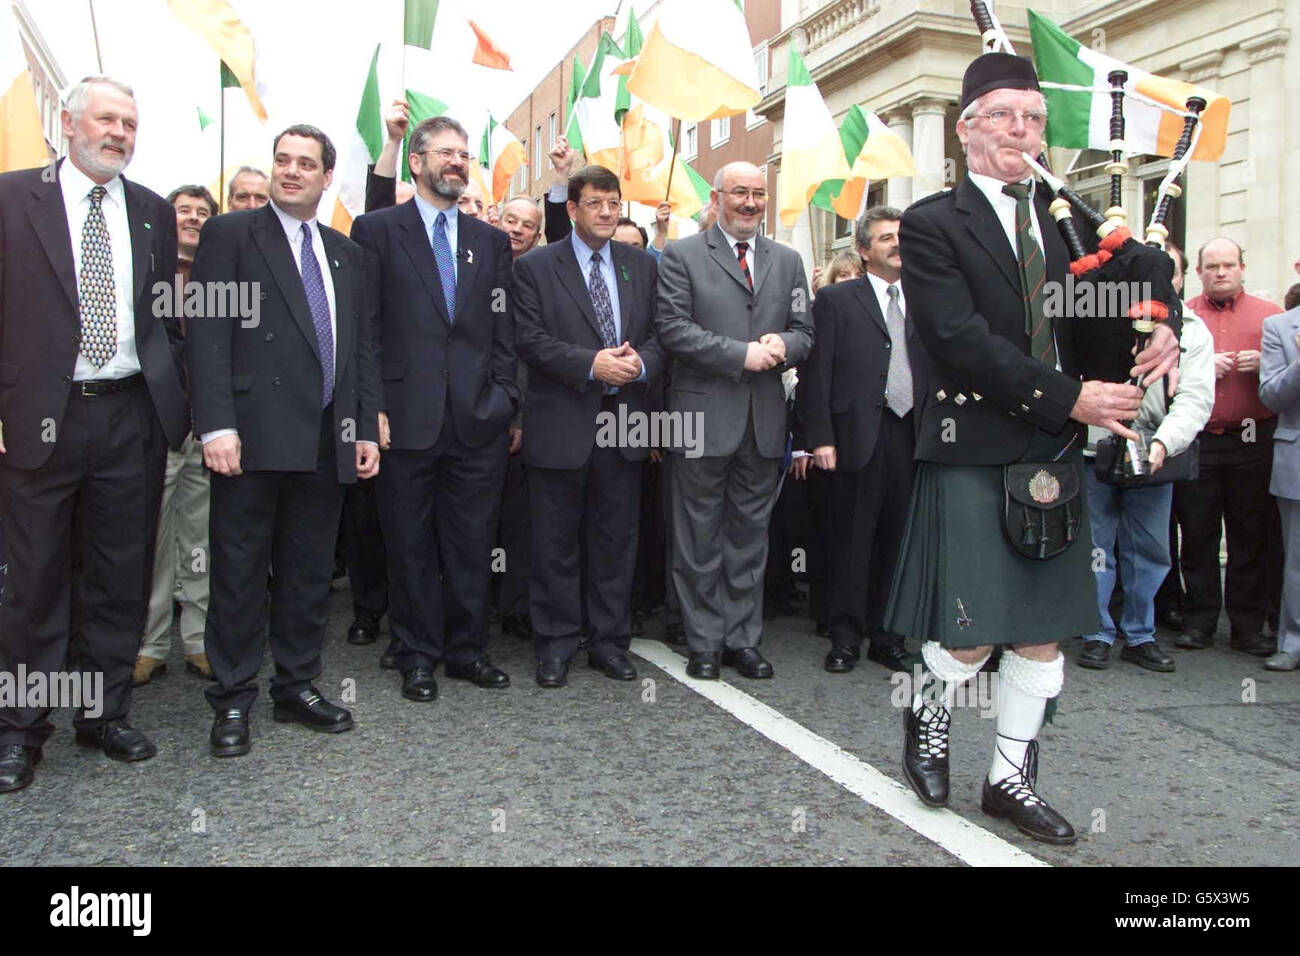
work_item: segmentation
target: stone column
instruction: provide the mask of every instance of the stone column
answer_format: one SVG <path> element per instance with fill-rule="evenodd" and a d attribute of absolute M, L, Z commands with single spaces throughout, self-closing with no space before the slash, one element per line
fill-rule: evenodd
<path fill-rule="evenodd" d="M 1220 162 L 1211 163 L 1195 161 L 1188 164 L 1183 179 L 1186 213 L 1185 253 L 1189 258 L 1189 274 L 1185 280 L 1185 298 L 1191 298 L 1189 291 L 1193 287 L 1199 290 L 1199 281 L 1194 271 L 1196 249 L 1205 242 L 1219 234 L 1221 222 L 1221 205 Z M 1179 64 L 1188 82 L 1215 89 L 1224 57 L 1223 50 L 1214 50 Z M 1145 210 L 1146 216 L 1140 224 L 1144 230 L 1151 211 Z M 1225 150 L 1224 161 L 1231 158 L 1231 149 Z"/>
<path fill-rule="evenodd" d="M 903 211 L 911 204 L 913 197 L 913 178 L 897 176 L 888 178 L 886 185 L 886 204 Z M 912 111 L 905 109 L 897 109 L 886 113 L 883 117 L 891 132 L 895 134 L 912 150 L 913 142 Z"/>
<path fill-rule="evenodd" d="M 1240 43 L 1250 62 L 1250 111 L 1249 144 L 1245 161 L 1242 165 L 1241 184 L 1246 192 L 1246 222 L 1249 227 L 1249 237 L 1236 237 L 1246 247 L 1248 268 L 1246 274 L 1247 291 L 1264 295 L 1280 306 L 1287 287 L 1295 277 L 1288 254 L 1291 250 L 1282 248 L 1287 229 L 1284 219 L 1284 197 L 1291 191 L 1284 186 L 1284 176 L 1295 171 L 1285 169 L 1288 132 L 1283 121 L 1290 109 L 1287 95 L 1288 83 L 1283 65 L 1289 31 L 1278 28 Z"/>
<path fill-rule="evenodd" d="M 917 172 L 912 184 L 912 200 L 920 199 L 944 188 L 944 157 L 946 104 L 943 100 L 926 98 L 915 101 L 912 105 L 912 149 Z"/>

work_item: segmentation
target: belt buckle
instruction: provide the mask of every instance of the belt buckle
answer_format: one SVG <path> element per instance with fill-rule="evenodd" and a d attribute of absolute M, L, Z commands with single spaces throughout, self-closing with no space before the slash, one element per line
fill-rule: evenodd
<path fill-rule="evenodd" d="M 96 397 L 96 393 L 93 389 L 94 384 L 94 380 L 87 379 L 77 383 L 80 389 L 81 395 L 84 397 Z"/>

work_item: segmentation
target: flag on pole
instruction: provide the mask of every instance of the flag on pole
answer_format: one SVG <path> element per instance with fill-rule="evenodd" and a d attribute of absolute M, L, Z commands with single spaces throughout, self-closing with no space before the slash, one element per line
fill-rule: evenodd
<path fill-rule="evenodd" d="M 227 0 L 168 0 L 169 9 L 180 20 L 204 38 L 238 80 L 246 95 L 254 113 L 261 122 L 265 122 L 267 114 L 257 87 L 255 72 L 256 46 L 253 36 L 238 14 Z"/>
<path fill-rule="evenodd" d="M 17 28 L 15 16 L 12 9 L 0 12 L 0 172 L 46 165 L 49 159 L 33 81 Z"/>
<path fill-rule="evenodd" d="M 788 69 L 779 197 L 780 221 L 785 228 L 792 227 L 822 183 L 829 179 L 849 179 L 850 171 L 840 133 L 800 55 L 791 43 Z"/>
<path fill-rule="evenodd" d="M 521 166 L 525 165 L 525 153 L 522 143 L 508 128 L 498 122 L 489 114 L 479 152 L 480 162 L 490 170 L 491 190 L 485 190 L 485 204 L 500 203 L 506 196 L 512 178 Z"/>
<path fill-rule="evenodd" d="M 745 17 L 736 0 L 666 0 L 627 81 L 627 90 L 671 116 L 686 120 L 700 121 L 742 113 L 760 101 L 759 80 Z"/>
<path fill-rule="evenodd" d="M 620 78 L 609 75 L 611 70 L 623 62 L 625 58 L 622 50 L 608 33 L 602 33 L 590 67 L 573 105 L 572 122 L 580 131 L 581 141 L 590 164 L 605 166 L 615 172 L 620 171 L 623 146 L 621 128 L 616 118 Z"/>
<path fill-rule="evenodd" d="M 270 142 L 265 123 L 255 113 L 238 79 L 222 61 L 219 66 L 219 116 L 214 116 L 206 109 L 200 107 L 202 132 L 205 142 L 210 142 L 207 155 L 220 157 L 221 166 L 209 183 L 209 189 L 223 207 L 227 197 L 221 195 L 240 167 L 245 165 L 261 169 L 265 168 Z M 203 128 L 202 123 L 205 116 L 209 124 Z"/>
<path fill-rule="evenodd" d="M 1183 118 L 1188 97 L 1199 96 L 1208 104 L 1200 115 L 1200 132 L 1191 159 L 1213 161 L 1220 157 L 1225 147 L 1230 100 L 1199 86 L 1157 76 L 1131 66 L 1081 44 L 1046 17 L 1028 9 L 1028 21 L 1035 65 L 1048 106 L 1047 144 L 1060 147 L 1109 150 L 1111 105 L 1108 75 L 1115 70 L 1125 70 L 1125 140 L 1128 153 L 1171 157 L 1184 125 Z"/>
<path fill-rule="evenodd" d="M 844 219 L 857 219 L 864 209 L 869 182 L 895 176 L 911 176 L 916 173 L 913 158 L 908 145 L 884 124 L 874 112 L 855 105 L 850 108 L 840 126 L 839 132 L 846 159 L 851 165 L 850 177 L 844 180 L 830 179 L 823 182 L 811 199 L 811 204 L 835 212 Z"/>
<path fill-rule="evenodd" d="M 572 66 L 572 75 L 570 89 L 567 102 L 567 113 L 564 134 L 571 148 L 581 154 L 584 150 L 584 146 L 581 136 L 581 132 L 576 121 L 574 106 L 586 78 L 586 68 L 579 57 L 575 54 Z"/>
<path fill-rule="evenodd" d="M 368 165 L 376 161 L 383 147 L 385 131 L 379 90 L 378 65 L 380 46 L 376 45 L 362 91 L 355 125 L 341 151 L 344 158 L 338 171 L 339 187 L 331 220 L 331 226 L 349 235 L 353 219 L 364 212 Z"/>

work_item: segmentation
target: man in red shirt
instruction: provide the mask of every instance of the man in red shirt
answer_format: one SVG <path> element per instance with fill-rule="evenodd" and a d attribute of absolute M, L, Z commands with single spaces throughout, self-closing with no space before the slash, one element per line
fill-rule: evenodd
<path fill-rule="evenodd" d="M 1198 254 L 1197 268 L 1204 292 L 1186 303 L 1207 325 L 1215 342 L 1216 396 L 1210 418 L 1200 436 L 1200 475 L 1197 481 L 1175 485 L 1174 508 L 1183 533 L 1181 561 L 1187 596 L 1184 611 L 1187 630 L 1175 641 L 1180 648 L 1197 649 L 1211 645 L 1221 608 L 1226 604 L 1233 648 L 1259 657 L 1273 653 L 1274 643 L 1262 634 L 1265 618 L 1275 613 L 1280 598 L 1281 532 L 1276 500 L 1268 493 L 1276 416 L 1259 400 L 1259 368 L 1263 319 L 1281 311 L 1276 305 L 1243 292 L 1245 266 L 1241 247 L 1231 239 L 1217 237 L 1204 245 Z M 1220 586 L 1219 556 L 1221 523 L 1227 528 L 1228 561 L 1225 586 Z"/>

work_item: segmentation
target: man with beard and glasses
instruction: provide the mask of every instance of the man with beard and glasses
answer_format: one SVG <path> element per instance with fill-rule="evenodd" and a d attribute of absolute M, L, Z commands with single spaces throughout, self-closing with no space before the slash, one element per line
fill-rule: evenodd
<path fill-rule="evenodd" d="M 509 425 L 519 406 L 514 339 L 511 245 L 505 233 L 459 212 L 456 204 L 467 183 L 471 156 L 464 127 L 447 116 L 423 120 L 411 133 L 408 160 L 418 190 L 412 202 L 362 215 L 353 224 L 352 237 L 371 253 L 371 285 L 379 306 L 376 334 L 381 372 L 381 446 L 387 452 L 380 482 L 380 512 L 389 564 L 390 616 L 404 696 L 417 702 L 436 699 L 435 666 L 444 660 L 447 676 L 490 688 L 507 688 L 510 679 L 486 657 L 486 613 L 494 516 L 506 469 Z"/>
<path fill-rule="evenodd" d="M 180 361 L 183 337 L 175 319 L 155 313 L 153 290 L 157 283 L 172 292 L 177 257 L 176 210 L 159 196 L 120 175 L 133 156 L 139 115 L 131 87 L 105 76 L 91 76 L 74 86 L 60 115 L 70 154 L 56 165 L 0 174 L 0 514 L 10 555 L 5 594 L 0 610 L 0 671 L 51 674 L 64 671 L 103 674 L 100 707 L 84 707 L 73 717 L 77 740 L 119 761 L 145 760 L 156 754 L 155 744 L 128 724 L 132 671 L 145 619 L 166 449 L 179 448 L 190 424 Z M 54 731 L 48 699 L 39 706 L 0 706 L 0 793 L 29 786 L 44 743 Z"/>

